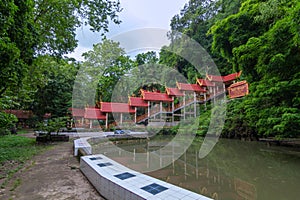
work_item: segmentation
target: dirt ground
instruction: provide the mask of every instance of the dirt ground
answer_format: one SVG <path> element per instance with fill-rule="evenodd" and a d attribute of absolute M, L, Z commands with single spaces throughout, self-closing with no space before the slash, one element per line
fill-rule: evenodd
<path fill-rule="evenodd" d="M 65 142 L 54 144 L 54 147 L 34 157 L 26 163 L 22 170 L 16 173 L 5 188 L 0 190 L 0 199 L 7 200 L 44 200 L 42 199 L 51 200 L 100 200 L 104 199 L 93 187 L 79 169 L 79 161 L 73 155 L 72 142 Z"/>

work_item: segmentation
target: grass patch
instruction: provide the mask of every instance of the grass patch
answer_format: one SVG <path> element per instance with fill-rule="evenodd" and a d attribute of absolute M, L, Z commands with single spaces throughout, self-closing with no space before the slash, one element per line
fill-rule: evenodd
<path fill-rule="evenodd" d="M 28 134 L 33 132 L 33 130 L 31 129 L 17 129 L 17 134 Z"/>
<path fill-rule="evenodd" d="M 45 146 L 37 145 L 34 138 L 28 138 L 20 136 L 14 135 L 5 135 L 7 136 L 0 137 L 0 164 L 1 164 L 6 161 L 10 161 L 13 160 L 22 162 L 27 160 L 44 149 L 45 149 Z"/>
<path fill-rule="evenodd" d="M 8 135 L 0 137 L 0 170 L 1 168 L 0 179 L 5 178 L 5 180 L 0 187 L 4 188 L 16 172 L 23 168 L 26 161 L 30 159 L 35 155 L 42 152 L 52 146 L 48 146 L 40 145 L 36 144 L 35 138 L 29 138 L 21 136 L 15 135 Z M 19 183 L 14 184 L 17 186 Z"/>

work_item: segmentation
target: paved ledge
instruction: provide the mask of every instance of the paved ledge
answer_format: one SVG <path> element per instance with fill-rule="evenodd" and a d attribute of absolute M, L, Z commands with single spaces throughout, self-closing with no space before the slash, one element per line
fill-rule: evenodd
<path fill-rule="evenodd" d="M 88 137 L 84 138 L 82 138 L 75 140 L 74 141 L 74 156 L 77 156 L 78 155 L 78 151 L 79 149 L 83 149 L 84 150 L 86 154 L 91 155 L 92 153 L 92 149 L 91 145 L 86 141 L 90 138 Z"/>
<path fill-rule="evenodd" d="M 187 190 L 165 182 L 143 174 L 132 170 L 112 160 L 101 154 L 97 155 L 93 155 L 81 157 L 80 164 L 80 168 L 83 173 L 94 186 L 101 195 L 106 198 L 110 200 L 140 200 L 144 199 L 153 200 L 197 200 L 211 200 L 209 198 Z"/>

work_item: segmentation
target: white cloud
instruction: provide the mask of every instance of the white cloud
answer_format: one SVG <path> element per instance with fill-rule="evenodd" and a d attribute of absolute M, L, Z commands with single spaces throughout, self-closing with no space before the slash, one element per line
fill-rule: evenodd
<path fill-rule="evenodd" d="M 108 39 L 122 33 L 137 29 L 146 28 L 159 28 L 167 30 L 171 29 L 170 28 L 170 21 L 175 14 L 180 13 L 180 11 L 183 7 L 189 0 L 120 0 L 123 11 L 118 15 L 123 22 L 119 25 L 111 25 L 109 29 L 110 31 L 107 35 Z M 93 44 L 99 43 L 101 41 L 101 37 L 99 33 L 94 33 L 90 31 L 88 27 L 82 27 L 77 30 L 77 40 L 79 40 L 79 44 L 74 53 L 67 55 L 73 57 L 79 60 L 83 60 L 81 54 L 87 51 L 92 49 Z"/>

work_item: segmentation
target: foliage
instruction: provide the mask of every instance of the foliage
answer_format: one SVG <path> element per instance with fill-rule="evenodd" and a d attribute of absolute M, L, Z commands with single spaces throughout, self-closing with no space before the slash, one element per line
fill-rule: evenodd
<path fill-rule="evenodd" d="M 222 52 L 222 55 L 237 68 L 243 70 L 244 75 L 252 84 L 251 89 L 252 93 L 241 101 L 231 102 L 228 109 L 227 124 L 223 132 L 228 134 L 240 132 L 238 134 L 257 134 L 260 136 L 275 136 L 280 138 L 285 137 L 295 137 L 299 136 L 299 132 L 298 128 L 300 123 L 299 96 L 300 83 L 299 78 L 300 62 L 298 53 L 300 40 L 299 23 L 299 18 L 294 16 L 299 16 L 300 6 L 299 1 L 266 1 L 264 2 L 249 0 L 243 3 L 239 12 L 217 23 L 211 28 L 214 39 L 213 44 L 214 50 Z"/>
<path fill-rule="evenodd" d="M 242 79 L 246 79 L 250 84 L 250 95 L 241 99 L 231 100 L 228 104 L 226 122 L 222 133 L 224 137 L 260 137 L 298 137 L 300 121 L 299 99 L 300 83 L 299 79 L 300 67 L 299 53 L 300 35 L 299 23 L 300 3 L 295 0 L 272 0 L 260 1 L 256 0 L 232 1 L 225 0 L 213 1 L 200 1 L 190 0 L 181 11 L 180 14 L 174 16 L 171 22 L 172 31 L 168 34 L 173 44 L 177 42 L 178 32 L 186 34 L 200 43 L 212 57 L 222 74 L 243 70 Z M 168 50 L 172 45 L 169 47 L 163 47 L 160 53 L 160 63 L 174 67 L 189 80 L 193 81 L 195 75 L 199 77 L 191 64 Z M 209 109 L 201 113 L 197 135 L 205 135 L 208 129 L 211 110 Z M 208 70 L 208 73 L 215 73 Z"/>
<path fill-rule="evenodd" d="M 137 55 L 136 54 L 135 61 L 137 65 L 138 65 L 158 63 L 159 60 L 156 55 L 156 52 L 152 51 L 150 51 L 145 53 L 141 53 Z"/>
<path fill-rule="evenodd" d="M 85 102 L 81 102 L 81 105 L 89 104 L 90 105 L 95 105 L 95 102 L 103 101 L 104 102 L 108 102 L 112 100 L 120 102 L 120 99 L 111 99 L 113 92 L 115 86 L 122 77 L 131 69 L 133 65 L 133 61 L 129 57 L 125 55 L 125 51 L 121 48 L 119 43 L 105 38 L 102 42 L 97 44 L 93 46 L 93 50 L 91 50 L 83 54 L 85 60 L 82 64 L 82 71 L 79 71 L 77 79 L 79 81 L 74 84 L 78 93 L 74 94 L 78 97 L 82 96 L 83 99 L 92 96 L 89 92 L 94 92 L 96 89 L 96 94 L 95 99 L 89 99 Z M 78 94 L 83 92 L 81 91 L 88 92 L 85 94 Z M 127 94 L 126 99 L 127 101 Z"/>
<path fill-rule="evenodd" d="M 0 135 L 10 134 L 8 133 L 10 133 L 10 129 L 13 128 L 18 120 L 15 115 L 11 114 L 3 113 L 5 112 L 0 112 Z"/>
<path fill-rule="evenodd" d="M 33 48 L 35 41 L 34 35 L 35 33 L 33 26 L 32 16 L 33 12 L 33 4 L 32 0 L 6 0 L 0 2 L 0 14 L 1 18 L 0 21 L 0 54 L 1 58 L 0 63 L 0 98 L 2 98 L 7 90 L 16 90 L 20 85 L 23 77 L 26 70 L 26 66 L 32 62 L 33 54 L 34 53 Z"/>
<path fill-rule="evenodd" d="M 68 110 L 72 105 L 72 94 L 74 81 L 78 70 L 78 65 L 73 62 L 68 60 L 58 59 L 48 56 L 38 57 L 34 63 L 32 67 L 31 74 L 34 76 L 26 78 L 27 85 L 29 86 L 27 90 L 27 96 L 31 91 L 32 95 L 30 98 L 32 101 L 29 105 L 37 115 L 41 118 L 46 113 L 51 113 L 52 117 L 61 117 L 66 116 Z"/>
<path fill-rule="evenodd" d="M 47 123 L 43 122 L 40 122 L 38 126 L 38 130 L 40 131 L 44 131 L 50 134 L 53 132 L 59 133 L 57 132 L 59 132 L 61 128 L 65 128 L 67 125 L 68 118 L 66 117 L 60 117 L 56 118 L 53 118 L 47 121 Z"/>
<path fill-rule="evenodd" d="M 75 38 L 75 32 L 77 28 L 83 25 L 88 25 L 92 31 L 102 32 L 108 32 L 108 26 L 109 22 L 120 23 L 120 21 L 117 16 L 117 13 L 121 11 L 119 2 L 111 0 L 97 0 L 93 1 L 89 0 L 77 0 L 57 1 L 35 0 L 34 19 L 35 27 L 39 38 L 36 48 L 37 52 L 42 53 L 50 53 L 56 55 L 62 55 L 67 53 L 73 51 L 76 46 L 78 41 Z"/>
<path fill-rule="evenodd" d="M 76 28 L 83 26 L 89 26 L 92 31 L 100 32 L 102 35 L 107 32 L 109 23 L 120 23 L 117 13 L 121 11 L 119 1 L 109 0 L 98 0 L 94 1 L 88 0 L 72 0 L 58 1 L 36 0 L 5 0 L 0 2 L 0 54 L 1 58 L 0 63 L 0 99 L 6 96 L 16 97 L 15 101 L 22 104 L 18 108 L 32 109 L 30 104 L 33 102 L 34 95 L 37 91 L 37 87 L 31 88 L 31 78 L 37 79 L 35 83 L 43 83 L 43 74 L 35 72 L 32 74 L 41 55 L 48 55 L 57 57 L 58 60 L 65 54 L 73 51 L 76 47 L 78 42 L 75 37 Z M 43 66 L 38 66 L 43 71 L 48 69 Z"/>
<path fill-rule="evenodd" d="M 198 1 L 194 0 L 190 0 L 184 7 L 179 14 L 176 15 L 172 18 L 170 26 L 171 26 L 171 31 L 169 34 L 169 38 L 171 39 L 172 43 L 176 43 L 182 33 L 186 35 L 192 39 L 198 42 L 205 50 L 209 54 L 216 64 L 221 74 L 226 74 L 232 72 L 232 69 L 228 62 L 223 58 L 221 57 L 219 52 L 213 51 L 211 50 L 212 42 L 212 36 L 207 34 L 208 31 L 215 22 L 226 17 L 231 14 L 235 13 L 238 9 L 240 4 L 240 0 L 228 1 L 229 0 L 212 1 L 202 0 Z M 177 55 L 173 53 L 168 52 L 166 48 L 162 48 L 160 55 L 160 63 L 168 65 L 175 68 L 186 77 L 189 81 L 194 82 L 195 80 L 195 75 L 197 72 L 191 64 Z M 217 73 L 208 68 L 206 72 L 213 73 Z M 182 52 L 185 49 L 184 44 L 180 45 L 177 44 L 176 46 L 182 46 Z M 181 52 L 180 55 L 184 55 Z"/>
<path fill-rule="evenodd" d="M 199 136 L 205 136 L 209 128 L 209 125 L 211 117 L 211 109 L 209 104 L 206 109 L 205 107 L 204 109 L 204 106 L 202 106 L 200 107 L 201 111 L 199 121 L 200 121 L 199 124 L 198 130 L 196 131 L 196 135 Z"/>

